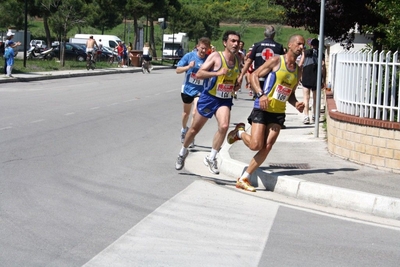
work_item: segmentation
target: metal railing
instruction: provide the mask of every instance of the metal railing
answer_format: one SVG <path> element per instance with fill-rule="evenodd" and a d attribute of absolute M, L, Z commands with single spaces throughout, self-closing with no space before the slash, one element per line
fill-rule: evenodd
<path fill-rule="evenodd" d="M 399 68 L 398 53 L 384 52 L 341 52 L 332 56 L 331 65 L 332 87 L 337 108 L 339 112 L 355 116 L 394 122 L 400 122 L 400 109 L 399 105 L 400 99 L 400 73 Z"/>

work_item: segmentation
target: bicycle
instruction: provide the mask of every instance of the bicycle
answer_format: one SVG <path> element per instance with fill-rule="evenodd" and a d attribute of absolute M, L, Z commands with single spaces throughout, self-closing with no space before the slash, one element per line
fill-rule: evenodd
<path fill-rule="evenodd" d="M 142 73 L 144 74 L 147 73 L 145 72 L 150 73 L 152 69 L 151 61 L 147 58 L 147 59 L 146 61 L 146 57 L 142 57 Z"/>
<path fill-rule="evenodd" d="M 95 69 L 95 65 L 94 54 L 93 52 L 87 52 L 87 70 L 91 69 L 93 70 Z"/>
<path fill-rule="evenodd" d="M 114 54 L 110 54 L 109 56 L 108 63 L 111 65 L 115 62 L 117 61 L 117 56 Z"/>

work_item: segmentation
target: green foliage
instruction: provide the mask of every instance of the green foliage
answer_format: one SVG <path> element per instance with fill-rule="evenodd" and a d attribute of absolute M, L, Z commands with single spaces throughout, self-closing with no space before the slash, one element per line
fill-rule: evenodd
<path fill-rule="evenodd" d="M 368 7 L 371 11 L 371 12 L 381 19 L 376 26 L 373 24 L 368 24 L 367 30 L 375 33 L 375 41 L 378 45 L 382 46 L 382 49 L 395 51 L 400 49 L 400 40 L 397 35 L 400 30 L 400 2 L 396 1 L 388 0 L 372 0 L 372 3 Z"/>
<path fill-rule="evenodd" d="M 24 24 L 24 13 L 20 11 L 25 10 L 25 8 L 24 1 L 18 0 L 1 0 L 0 3 L 0 15 L 1 13 L 0 20 L 0 27 L 4 32 L 9 28 L 18 29 L 22 29 Z"/>

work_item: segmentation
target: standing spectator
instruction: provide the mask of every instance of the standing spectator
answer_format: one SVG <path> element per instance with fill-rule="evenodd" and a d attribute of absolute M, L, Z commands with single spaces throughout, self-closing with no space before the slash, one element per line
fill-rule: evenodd
<path fill-rule="evenodd" d="M 100 38 L 98 42 L 97 41 L 98 50 L 97 48 L 96 59 L 98 59 L 100 61 L 103 50 L 103 46 L 102 41 Z"/>
<path fill-rule="evenodd" d="M 180 44 L 179 47 L 175 52 L 175 56 L 173 64 L 174 67 L 178 61 L 184 56 L 184 50 Z"/>
<path fill-rule="evenodd" d="M 123 65 L 123 55 L 124 53 L 122 43 L 121 41 L 118 41 L 118 46 L 114 48 L 116 49 L 114 50 L 117 50 L 118 58 L 118 63 L 117 67 L 122 67 Z"/>
<path fill-rule="evenodd" d="M 271 25 L 267 25 L 264 33 L 265 39 L 257 43 L 252 46 L 252 50 L 250 54 L 246 60 L 241 72 L 241 75 L 239 79 L 239 83 L 241 84 L 242 80 L 249 68 L 254 61 L 254 70 L 261 66 L 265 61 L 272 57 L 276 55 L 284 55 L 283 44 L 278 43 L 274 40 L 275 34 L 275 28 Z M 262 88 L 265 80 L 265 78 L 260 76 L 259 80 L 261 89 Z"/>
<path fill-rule="evenodd" d="M 131 52 L 133 48 L 133 46 L 131 42 L 129 42 L 129 44 L 127 48 L 127 56 L 128 54 L 127 58 L 128 62 L 127 65 L 130 66 L 131 64 Z"/>
<path fill-rule="evenodd" d="M 238 54 L 237 52 L 240 62 L 240 68 L 242 69 L 244 65 L 245 55 L 246 57 L 245 51 L 243 47 L 244 47 L 244 43 L 245 42 L 241 41 L 240 40 L 239 45 Z M 233 92 L 233 98 L 236 99 L 237 99 L 237 92 Z M 240 87 L 239 89 L 239 93 L 241 91 Z"/>
<path fill-rule="evenodd" d="M 175 55 L 175 56 L 180 57 L 180 58 L 184 56 L 184 51 L 181 45 L 178 46 L 180 47 L 176 50 Z"/>
<path fill-rule="evenodd" d="M 303 124 L 310 124 L 309 110 L 310 92 L 311 90 L 313 99 L 312 108 L 312 122 L 316 121 L 315 120 L 316 108 L 316 97 L 317 83 L 318 61 L 319 50 L 318 49 L 319 43 L 318 39 L 313 39 L 311 42 L 311 49 L 303 50 L 303 55 L 300 61 L 301 63 L 303 60 L 303 72 L 301 81 L 303 88 L 303 94 L 305 106 Z M 326 77 L 325 58 L 323 53 L 322 60 L 322 82 L 324 85 L 324 78 Z"/>
<path fill-rule="evenodd" d="M 251 134 L 245 133 L 245 123 L 240 123 L 228 134 L 227 139 L 228 143 L 231 144 L 238 140 L 243 140 L 244 144 L 254 151 L 258 151 L 251 160 L 247 169 L 237 180 L 236 187 L 249 191 L 256 192 L 255 188 L 250 183 L 249 179 L 252 173 L 264 162 L 272 148 L 278 137 L 282 126 L 285 120 L 286 103 L 288 102 L 295 107 L 301 113 L 304 108 L 304 103 L 297 101 L 295 93 L 301 73 L 301 69 L 296 63 L 297 56 L 301 54 L 303 49 L 305 40 L 301 35 L 294 35 L 290 37 L 288 44 L 288 51 L 285 55 L 275 56 L 269 59 L 251 74 L 251 86 L 255 90 L 257 98 L 254 103 L 254 107 L 248 119 L 251 126 Z M 260 86 L 259 77 L 267 77 L 263 87 Z"/>
<path fill-rule="evenodd" d="M 197 105 L 197 109 L 191 127 L 187 132 L 181 149 L 178 156 L 175 166 L 176 170 L 180 170 L 184 167 L 185 159 L 189 153 L 188 148 L 198 133 L 209 119 L 215 116 L 218 124 L 218 129 L 213 138 L 212 147 L 210 154 L 204 158 L 204 164 L 208 167 L 210 172 L 215 174 L 219 174 L 216 156 L 222 145 L 229 127 L 231 106 L 233 106 L 232 93 L 241 87 L 237 82 L 240 71 L 239 60 L 237 56 L 238 47 L 240 39 L 240 35 L 234 31 L 226 31 L 223 36 L 224 51 L 212 53 L 200 68 L 196 75 L 197 79 L 206 79 L 204 82 L 204 89 L 199 98 Z"/>
<path fill-rule="evenodd" d="M 191 110 L 193 111 L 192 118 L 192 123 L 195 112 L 197 108 L 197 102 L 200 95 L 203 90 L 203 84 L 204 80 L 198 79 L 196 74 L 199 69 L 205 61 L 207 57 L 206 53 L 210 46 L 210 39 L 206 37 L 203 37 L 199 39 L 196 47 L 197 49 L 184 55 L 181 60 L 177 64 L 176 73 L 179 74 L 185 72 L 185 76 L 181 92 L 181 96 L 183 103 L 182 123 L 181 136 L 181 143 L 183 143 L 185 138 L 186 133 L 188 130 L 187 124 Z M 194 138 L 192 142 L 189 146 L 189 148 L 194 147 Z"/>
<path fill-rule="evenodd" d="M 7 38 L 4 45 L 5 48 L 4 53 L 5 62 L 4 63 L 4 70 L 6 77 L 10 78 L 13 77 L 12 74 L 12 70 L 14 63 L 14 59 L 15 55 L 14 48 L 22 44 L 19 42 L 15 42 L 12 40 L 15 34 L 10 29 L 7 33 Z"/>
<path fill-rule="evenodd" d="M 7 35 L 6 41 L 4 43 L 4 53 L 8 46 L 9 47 L 14 48 L 22 44 L 19 42 L 15 42 L 12 40 L 14 37 L 15 33 L 14 33 L 10 30 L 8 30 Z M 7 75 L 7 60 L 8 59 L 4 58 L 4 74 Z"/>
<path fill-rule="evenodd" d="M 126 46 L 124 42 L 122 42 L 123 51 L 122 66 L 124 68 L 128 67 L 127 66 L 128 51 Z"/>
<path fill-rule="evenodd" d="M 240 41 L 239 46 L 239 52 L 241 55 L 242 53 L 244 57 L 246 54 L 246 49 L 244 49 L 244 47 L 245 43 L 242 41 Z M 244 65 L 244 62 L 243 63 Z"/>

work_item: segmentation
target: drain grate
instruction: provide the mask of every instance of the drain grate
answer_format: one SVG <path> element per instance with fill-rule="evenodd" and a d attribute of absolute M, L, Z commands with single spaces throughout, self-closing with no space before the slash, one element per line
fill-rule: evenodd
<path fill-rule="evenodd" d="M 273 168 L 290 169 L 310 169 L 310 168 L 309 164 L 305 163 L 271 163 L 270 162 L 269 167 Z"/>

